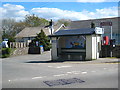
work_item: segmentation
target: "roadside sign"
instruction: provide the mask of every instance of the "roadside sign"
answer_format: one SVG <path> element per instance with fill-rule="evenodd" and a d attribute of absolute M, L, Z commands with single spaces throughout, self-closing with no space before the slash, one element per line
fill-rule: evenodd
<path fill-rule="evenodd" d="M 100 26 L 112 26 L 112 22 L 102 22 L 101 21 Z"/>
<path fill-rule="evenodd" d="M 95 29 L 95 33 L 98 34 L 104 34 L 104 29 L 102 28 L 96 27 Z"/>

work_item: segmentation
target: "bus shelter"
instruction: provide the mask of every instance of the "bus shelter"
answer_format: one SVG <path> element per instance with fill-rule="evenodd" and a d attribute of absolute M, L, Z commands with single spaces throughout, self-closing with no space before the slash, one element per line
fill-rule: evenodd
<path fill-rule="evenodd" d="M 88 60 L 97 59 L 99 58 L 99 54 L 101 49 L 101 38 L 102 40 L 101 36 L 104 32 L 103 28 L 95 27 L 97 28 L 78 29 L 62 30 L 60 30 L 51 35 L 50 34 L 52 46 L 51 52 L 51 56 L 52 60 Z"/>

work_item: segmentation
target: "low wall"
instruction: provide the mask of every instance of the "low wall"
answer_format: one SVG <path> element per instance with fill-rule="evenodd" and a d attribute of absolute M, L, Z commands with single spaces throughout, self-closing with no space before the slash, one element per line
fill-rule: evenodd
<path fill-rule="evenodd" d="M 15 56 L 24 55 L 28 54 L 28 47 L 24 47 L 26 48 L 16 48 L 11 55 L 11 56 Z"/>
<path fill-rule="evenodd" d="M 10 56 L 13 57 L 13 56 L 17 56 L 29 54 L 42 54 L 43 52 L 43 48 L 41 47 L 25 47 L 23 48 L 15 48 L 15 49 L 11 54 Z"/>
<path fill-rule="evenodd" d="M 120 58 L 120 45 L 116 45 L 116 46 L 111 48 L 111 46 L 110 45 L 106 45 L 101 47 L 100 57 L 110 57 L 111 49 L 112 51 L 112 55 L 113 57 L 117 57 Z"/>

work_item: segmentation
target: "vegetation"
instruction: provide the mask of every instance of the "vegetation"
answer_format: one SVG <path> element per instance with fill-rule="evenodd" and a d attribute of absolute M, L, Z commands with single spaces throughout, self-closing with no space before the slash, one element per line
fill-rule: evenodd
<path fill-rule="evenodd" d="M 25 22 L 27 26 L 31 27 L 44 26 L 48 24 L 48 21 L 46 19 L 40 18 L 37 16 L 36 17 L 33 13 L 33 15 L 26 15 L 25 18 Z"/>
<path fill-rule="evenodd" d="M 10 49 L 12 48 L 2 48 L 2 58 L 6 58 L 10 56 L 12 50 Z"/>
<path fill-rule="evenodd" d="M 2 35 L 2 39 L 8 38 L 10 42 L 14 42 L 15 40 L 15 35 L 17 34 L 26 27 L 32 27 L 45 26 L 49 24 L 49 21 L 43 18 L 41 18 L 33 14 L 34 15 L 27 15 L 25 16 L 25 20 L 23 21 L 18 21 L 20 22 L 13 20 L 15 19 L 3 19 L 2 22 L 2 28 L 3 30 Z M 68 26 L 70 24 L 71 20 L 65 19 L 61 19 L 57 21 L 57 24 L 65 24 L 63 25 Z"/>
<path fill-rule="evenodd" d="M 38 41 L 39 42 L 39 46 L 42 45 L 43 45 L 43 47 L 45 51 L 50 50 L 51 46 L 49 38 L 46 36 L 43 30 L 40 30 L 42 31 L 38 34 L 37 35 L 33 41 L 32 42 L 32 46 L 33 44 L 35 47 L 35 42 Z"/>
<path fill-rule="evenodd" d="M 15 35 L 19 33 L 21 30 L 25 28 L 25 26 L 24 22 L 19 21 L 21 22 L 17 22 L 13 19 L 3 19 L 2 22 L 2 30 L 3 28 L 2 36 L 2 40 L 6 38 L 9 39 L 10 42 L 14 42 L 15 40 Z"/>
<path fill-rule="evenodd" d="M 68 26 L 70 24 L 71 20 L 67 19 L 60 19 L 56 22 L 59 24 L 65 24 L 63 25 Z"/>
<path fill-rule="evenodd" d="M 2 40 L 6 38 L 9 39 L 10 42 L 14 42 L 15 40 L 15 35 L 17 34 L 26 27 L 35 27 L 48 25 L 49 22 L 45 19 L 44 18 L 40 18 L 34 15 L 34 14 L 32 15 L 27 15 L 25 16 L 25 20 L 24 21 L 20 21 L 18 22 L 13 19 L 3 19 L 2 22 L 2 30 L 3 28 L 2 36 Z"/>

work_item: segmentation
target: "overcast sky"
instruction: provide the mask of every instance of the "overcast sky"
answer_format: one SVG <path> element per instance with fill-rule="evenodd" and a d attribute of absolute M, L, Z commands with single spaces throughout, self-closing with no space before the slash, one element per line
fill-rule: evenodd
<path fill-rule="evenodd" d="M 65 18 L 64 19 L 78 20 L 82 20 L 93 19 L 102 18 L 117 17 L 118 15 L 118 1 L 120 0 L 69 0 L 69 2 L 65 2 L 65 0 L 62 2 L 57 2 L 54 0 L 42 0 L 42 2 L 39 0 L 34 0 L 34 3 L 33 0 L 29 0 L 29 3 L 28 0 L 24 0 L 24 2 L 21 1 L 23 0 L 14 0 L 17 2 L 10 2 L 13 0 L 4 0 L 3 2 L 2 0 L 2 5 L 0 7 L 0 13 L 2 13 L 2 17 L 0 17 L 1 18 L 13 18 L 17 20 L 17 21 L 22 20 L 24 19 L 25 15 L 34 14 L 42 18 L 49 19 L 47 20 L 51 19 L 56 20 Z M 52 2 L 53 1 L 55 2 Z"/>

